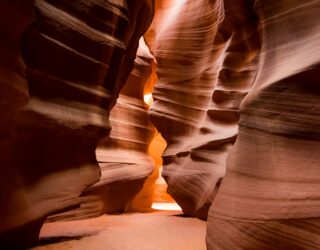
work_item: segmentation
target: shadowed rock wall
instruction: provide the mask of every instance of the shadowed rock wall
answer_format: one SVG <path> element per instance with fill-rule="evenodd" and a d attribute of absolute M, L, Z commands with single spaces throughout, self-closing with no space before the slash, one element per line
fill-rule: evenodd
<path fill-rule="evenodd" d="M 32 222 L 32 219 L 19 215 L 19 211 L 25 208 L 24 194 L 21 190 L 21 180 L 16 172 L 20 171 L 13 165 L 16 155 L 13 149 L 14 131 L 13 121 L 15 116 L 19 111 L 28 101 L 28 84 L 26 78 L 26 67 L 20 53 L 19 46 L 22 34 L 28 25 L 34 20 L 33 5 L 34 1 L 0 1 L 0 104 L 1 119 L 0 128 L 0 167 L 1 171 L 0 178 L 1 185 L 0 200 L 0 238 L 1 246 L 7 245 L 7 240 L 11 235 L 12 231 L 15 231 L 14 237 L 17 242 L 24 236 L 27 243 L 35 241 L 39 232 L 40 228 L 38 224 L 42 223 L 41 216 L 38 217 L 39 221 Z M 35 230 L 29 230 L 34 227 L 38 228 Z M 19 226 L 22 230 L 18 230 Z M 18 215 L 18 218 L 14 217 Z"/>
<path fill-rule="evenodd" d="M 141 38 L 133 68 L 124 86 L 121 91 L 116 104 L 110 113 L 110 122 L 112 129 L 109 136 L 101 140 L 96 151 L 97 160 L 101 169 L 101 177 L 98 182 L 84 190 L 81 196 L 81 207 L 58 215 L 51 216 L 48 221 L 65 220 L 71 220 L 95 217 L 105 213 L 117 213 L 127 211 L 133 208 L 131 203 L 142 188 L 148 176 L 150 176 L 154 169 L 154 163 L 152 159 L 148 154 L 148 148 L 154 133 L 154 129 L 147 114 L 147 106 L 144 102 L 143 94 L 144 90 L 144 86 L 154 69 L 154 59 L 145 43 L 143 38 Z M 144 200 L 140 200 L 139 204 L 135 203 L 136 209 L 147 206 L 147 202 L 151 208 L 151 193 L 149 199 Z"/>
<path fill-rule="evenodd" d="M 100 172 L 95 155 L 95 151 L 98 141 L 107 135 L 110 129 L 108 115 L 124 83 L 132 68 L 140 36 L 144 33 L 152 19 L 152 1 L 100 1 L 96 0 L 84 1 L 36 0 L 33 6 L 33 1 L 1 1 L 1 51 L 7 58 L 1 62 L 1 95 L 5 95 L 1 102 L 1 107 L 4 123 L 1 141 L 1 159 L 3 188 L 0 199 L 1 200 L 0 223 L 1 242 L 3 246 L 24 246 L 36 240 L 38 232 L 47 215 L 79 205 L 79 196 L 85 188 L 99 180 Z M 33 10 L 35 19 L 32 25 L 25 31 L 22 40 L 20 35 L 33 18 Z M 19 54 L 18 44 L 21 49 L 26 68 Z M 14 22 L 10 20 L 15 16 Z"/>

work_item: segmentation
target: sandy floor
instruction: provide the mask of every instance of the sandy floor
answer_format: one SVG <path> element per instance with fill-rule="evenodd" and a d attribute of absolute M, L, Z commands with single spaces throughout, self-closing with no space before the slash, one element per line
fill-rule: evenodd
<path fill-rule="evenodd" d="M 140 214 L 106 215 L 98 218 L 79 221 L 61 222 L 48 223 L 43 226 L 41 233 L 41 244 L 32 250 L 74 249 L 79 250 L 202 250 L 206 249 L 205 244 L 205 222 L 197 219 L 184 217 L 180 216 L 181 212 L 169 211 L 161 211 L 152 213 Z"/>

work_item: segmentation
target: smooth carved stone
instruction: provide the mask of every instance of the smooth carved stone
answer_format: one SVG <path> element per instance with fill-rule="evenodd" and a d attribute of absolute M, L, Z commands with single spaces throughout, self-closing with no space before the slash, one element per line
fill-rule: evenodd
<path fill-rule="evenodd" d="M 156 0 L 155 3 L 155 12 L 153 20 L 150 26 L 144 36 L 151 51 L 154 52 L 157 40 L 162 32 L 163 28 L 169 24 L 170 26 L 174 21 L 175 16 L 174 13 L 175 11 L 179 10 L 184 1 L 178 0 Z"/>
<path fill-rule="evenodd" d="M 158 65 L 159 81 L 156 85 L 153 94 L 155 101 L 150 112 L 153 122 L 168 144 L 163 156 L 164 160 L 164 168 L 163 175 L 168 183 L 168 191 L 182 208 L 184 213 L 206 219 L 209 208 L 225 172 L 226 157 L 237 136 L 239 103 L 251 87 L 256 70 L 257 56 L 260 47 L 259 38 L 256 32 L 257 23 L 252 24 L 255 17 L 246 13 L 240 17 L 234 17 L 229 13 L 223 11 L 223 1 L 186 1 L 169 11 L 155 42 L 155 52 Z M 166 20 L 173 20 L 174 24 L 169 26 Z M 235 25 L 240 27 L 235 32 Z"/>
<path fill-rule="evenodd" d="M 238 138 L 228 158 L 226 175 L 210 210 L 207 226 L 207 249 L 320 249 L 320 162 L 319 158 L 320 152 L 320 89 L 319 85 L 320 75 L 320 28 L 319 19 L 313 18 L 319 14 L 320 5 L 319 1 L 311 1 L 267 0 L 257 2 L 251 6 L 247 5 L 248 10 L 255 9 L 262 26 L 262 48 L 257 76 L 253 88 L 242 103 Z"/>
<path fill-rule="evenodd" d="M 154 197 L 154 189 L 156 180 L 159 174 L 159 171 L 157 163 L 154 157 L 150 152 L 151 144 L 155 138 L 156 131 L 148 115 L 147 111 L 149 107 L 145 102 L 144 94 L 148 89 L 149 87 L 154 85 L 156 80 L 156 64 L 155 59 L 146 43 L 144 38 L 141 38 L 140 41 L 135 62 L 135 66 L 129 77 L 127 82 L 121 92 L 120 96 L 128 97 L 133 101 L 131 106 L 129 101 L 128 103 L 131 110 L 131 115 L 128 116 L 128 123 L 131 133 L 136 135 L 132 137 L 128 135 L 125 140 L 130 143 L 125 143 L 126 147 L 144 153 L 139 156 L 139 160 L 134 157 L 132 162 L 142 170 L 136 169 L 135 171 L 140 173 L 140 177 L 135 179 L 141 183 L 143 182 L 143 187 L 135 195 L 133 199 L 128 201 L 124 209 L 125 212 L 138 211 L 145 212 L 150 211 Z M 111 131 L 111 137 L 121 141 L 124 137 L 123 131 L 117 135 L 116 130 L 113 137 L 113 131 Z M 140 144 L 140 147 L 132 147 L 130 141 L 133 141 L 136 145 Z M 126 193 L 129 193 L 131 189 L 130 185 L 126 185 Z M 136 114 L 135 119 L 130 118 L 132 114 Z M 140 166 L 142 157 L 144 161 L 142 166 Z M 132 174 L 132 170 L 128 172 L 128 176 Z M 115 122 L 117 119 L 118 115 L 115 115 Z M 120 124 L 123 119 L 119 117 Z M 111 114 L 113 117 L 113 112 L 116 113 L 115 109 Z M 134 102 L 132 98 L 137 99 Z M 132 110 L 133 106 L 135 111 Z"/>
<path fill-rule="evenodd" d="M 154 163 L 152 159 L 148 154 L 148 148 L 154 133 L 154 129 L 149 120 L 146 104 L 143 99 L 144 86 L 152 71 L 154 59 L 142 38 L 139 46 L 133 69 L 130 74 L 126 83 L 121 91 L 116 104 L 110 113 L 110 122 L 112 129 L 109 137 L 107 137 L 100 141 L 96 154 L 101 170 L 101 176 L 100 181 L 84 190 L 82 195 L 81 207 L 75 210 L 50 217 L 49 221 L 81 219 L 100 215 L 106 213 L 112 213 L 128 211 L 132 206 L 132 202 L 135 197 L 142 188 L 146 179 L 154 171 Z M 141 200 L 139 206 L 145 206 Z"/>
<path fill-rule="evenodd" d="M 130 210 L 130 203 L 142 188 L 146 178 L 154 171 L 154 163 L 152 159 L 148 154 L 148 148 L 154 133 L 154 129 L 149 119 L 147 112 L 147 107 L 143 99 L 144 86 L 152 71 L 152 64 L 154 60 L 143 40 L 141 39 L 135 62 L 135 66 L 122 90 L 115 106 L 110 113 L 110 120 L 112 128 L 110 135 L 110 139 L 103 140 L 99 145 L 96 152 L 98 161 L 102 171 L 102 175 L 100 181 L 86 191 L 86 194 L 91 195 L 97 193 L 100 195 L 104 205 L 103 212 L 121 212 Z M 142 201 L 139 205 L 143 206 Z"/>
<path fill-rule="evenodd" d="M 152 20 L 152 1 L 104 1 L 94 0 L 86 1 L 36 0 L 34 4 L 30 1 L 1 2 L 1 23 L 0 30 L 5 42 L 1 43 L 1 53 L 7 55 L 9 64 L 1 63 L 1 88 L 10 89 L 1 105 L 1 110 L 12 106 L 14 120 L 11 124 L 12 133 L 1 140 L 1 165 L 3 169 L 1 176 L 3 187 L 0 198 L 2 206 L 0 212 L 1 224 L 1 245 L 11 248 L 16 247 L 22 248 L 36 239 L 43 221 L 50 214 L 76 206 L 82 202 L 79 196 L 85 188 L 98 181 L 100 176 L 100 170 L 94 153 L 99 140 L 107 136 L 110 129 L 108 115 L 133 65 L 139 39 Z M 20 44 L 23 58 L 27 66 L 26 78 L 22 61 L 19 57 L 18 44 Z M 20 35 L 33 18 L 33 9 L 35 9 L 35 21 L 25 32 L 21 40 Z M 12 121 L 4 114 L 4 122 Z M 16 21 L 12 21 L 12 15 L 16 16 Z"/>
<path fill-rule="evenodd" d="M 163 175 L 168 184 L 168 191 L 181 207 L 186 214 L 194 215 L 204 206 L 207 199 L 214 189 L 215 185 L 213 181 L 208 182 L 208 186 L 203 189 L 206 184 L 205 179 L 210 178 L 209 163 L 191 158 L 191 150 L 202 145 L 203 140 L 199 140 L 199 126 L 206 116 L 206 111 L 209 105 L 215 83 L 212 79 L 211 72 L 216 65 L 208 64 L 212 57 L 212 42 L 215 36 L 219 22 L 220 10 L 219 4 L 206 1 L 186 1 L 170 16 L 163 19 L 174 21 L 162 25 L 162 32 L 158 34 L 155 47 L 155 54 L 158 65 L 158 81 L 153 90 L 154 103 L 149 111 L 152 121 L 167 143 L 167 147 L 163 154 Z M 217 169 L 217 177 L 224 176 L 224 170 Z M 203 163 L 201 169 L 197 163 Z"/>

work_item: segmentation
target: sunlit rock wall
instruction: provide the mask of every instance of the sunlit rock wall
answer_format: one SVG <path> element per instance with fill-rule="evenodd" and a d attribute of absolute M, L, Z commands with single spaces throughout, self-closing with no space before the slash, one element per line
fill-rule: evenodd
<path fill-rule="evenodd" d="M 144 184 L 148 176 L 150 176 L 154 169 L 154 163 L 152 159 L 148 154 L 148 147 L 153 136 L 154 130 L 147 113 L 147 106 L 144 102 L 143 94 L 144 90 L 144 86 L 153 70 L 154 59 L 145 43 L 141 37 L 133 69 L 130 74 L 127 81 L 121 91 L 116 104 L 110 113 L 110 123 L 112 128 L 109 136 L 101 140 L 96 151 L 97 158 L 101 171 L 101 176 L 100 181 L 84 190 L 81 196 L 81 205 L 79 209 L 72 210 L 62 214 L 49 217 L 49 221 L 62 220 L 69 220 L 80 219 L 97 216 L 106 213 L 117 213 L 127 211 L 133 208 L 133 201 L 138 192 L 142 190 Z M 142 208 L 150 200 L 140 200 L 139 204 L 135 204 L 135 209 Z"/>
<path fill-rule="evenodd" d="M 226 175 L 210 210 L 207 226 L 207 249 L 320 249 L 320 243 L 320 136 L 319 132 L 320 124 L 320 66 L 320 24 L 319 19 L 320 1 L 265 0 L 246 5 L 247 10 L 255 10 L 262 26 L 262 48 L 257 76 L 253 88 L 242 102 L 239 133 L 237 141 L 228 158 Z"/>
<path fill-rule="evenodd" d="M 159 81 L 155 86 L 153 94 L 154 100 L 150 113 L 153 122 L 166 141 L 168 145 L 163 155 L 164 163 L 163 175 L 168 183 L 168 191 L 182 208 L 185 214 L 205 218 L 225 171 L 226 155 L 237 137 L 238 112 L 241 101 L 251 87 L 256 70 L 257 56 L 260 44 L 259 37 L 256 32 L 257 26 L 255 16 L 245 13 L 238 17 L 233 17 L 230 12 L 225 11 L 223 1 L 177 1 L 175 6 L 171 7 L 164 13 L 160 13 L 163 19 L 154 41 L 155 55 L 157 60 Z M 236 31 L 235 26 L 239 27 Z"/>
<path fill-rule="evenodd" d="M 87 195 L 99 194 L 104 204 L 103 212 L 122 212 L 128 210 L 130 205 L 137 193 L 141 190 L 146 179 L 154 171 L 154 163 L 152 158 L 148 154 L 148 148 L 154 133 L 154 129 L 149 119 L 147 112 L 147 106 L 144 101 L 144 87 L 151 74 L 154 67 L 154 58 L 150 52 L 143 39 L 141 39 L 133 69 L 123 89 L 122 90 L 115 106 L 110 113 L 110 120 L 112 128 L 109 138 L 104 139 L 100 144 L 96 152 L 102 175 L 100 181 L 86 191 Z M 145 205 L 141 201 L 140 206 Z"/>
<path fill-rule="evenodd" d="M 154 172 L 154 161 L 148 153 L 148 148 L 154 133 L 154 128 L 149 119 L 147 112 L 147 105 L 144 101 L 144 87 L 149 78 L 154 71 L 154 59 L 143 39 L 141 38 L 134 63 L 134 67 L 121 91 L 116 104 L 110 112 L 110 124 L 112 128 L 109 136 L 106 137 L 100 141 L 96 151 L 97 160 L 101 169 L 101 176 L 100 181 L 85 189 L 80 197 L 81 203 L 80 207 L 63 213 L 51 216 L 48 221 L 84 219 L 85 218 L 95 217 L 105 213 L 116 213 L 135 210 L 146 210 L 151 207 L 152 199 L 152 187 L 145 187 L 146 192 L 139 194 L 142 190 L 148 177 Z"/>
<path fill-rule="evenodd" d="M 2 205 L 0 209 L 0 241 L 2 246 L 21 247 L 35 241 L 43 220 L 50 214 L 80 205 L 81 200 L 78 196 L 86 188 L 99 180 L 100 170 L 96 160 L 95 151 L 98 141 L 107 135 L 110 129 L 108 115 L 133 65 L 139 39 L 151 22 L 153 12 L 152 1 L 100 1 L 96 0 L 84 1 L 36 0 L 33 6 L 33 1 L 2 1 L 0 11 L 1 54 L 1 104 L 2 115 L 1 134 L 1 179 L 2 187 L 0 199 Z M 25 28 L 33 20 L 34 9 L 34 23 L 21 35 Z M 19 50 L 19 44 L 26 67 L 22 61 Z"/>

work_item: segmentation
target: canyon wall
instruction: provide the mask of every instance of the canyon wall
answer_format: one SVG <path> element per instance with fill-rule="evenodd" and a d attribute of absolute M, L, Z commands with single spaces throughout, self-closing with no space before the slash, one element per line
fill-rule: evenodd
<path fill-rule="evenodd" d="M 8 243 L 6 239 L 12 235 L 18 242 L 24 233 L 26 243 L 31 242 L 37 238 L 37 232 L 32 231 L 30 232 L 29 228 L 36 227 L 42 223 L 41 218 L 39 222 L 30 220 L 24 218 L 16 219 L 14 217 L 19 211 L 19 202 L 24 210 L 23 202 L 24 204 L 23 195 L 19 194 L 21 188 L 20 179 L 17 175 L 18 169 L 12 164 L 15 160 L 15 156 L 11 146 L 13 141 L 14 133 L 14 129 L 13 124 L 15 116 L 19 111 L 28 101 L 28 84 L 26 78 L 26 67 L 20 53 L 19 46 L 22 34 L 28 25 L 34 20 L 33 5 L 34 1 L 17 1 L 13 2 L 8 0 L 0 2 L 0 65 L 0 110 L 1 114 L 0 133 L 0 170 L 1 168 L 0 181 L 2 185 L 0 196 L 0 241 L 4 247 Z M 13 20 L 12 16 L 16 16 Z"/>
<path fill-rule="evenodd" d="M 206 218 L 208 208 L 213 200 L 208 219 L 207 240 L 208 249 L 316 249 L 320 247 L 318 203 L 319 163 L 319 97 L 319 29 L 319 3 L 315 1 L 300 2 L 296 1 L 218 1 L 186 1 L 165 5 L 156 15 L 155 26 L 148 35 L 154 38 L 150 40 L 158 63 L 159 82 L 155 86 L 153 96 L 155 101 L 149 112 L 153 122 L 168 144 L 163 156 L 164 162 L 164 175 L 169 187 L 168 191 L 182 207 L 185 214 Z M 227 164 L 227 173 L 220 186 Z M 237 136 L 238 122 L 240 126 Z"/>
<path fill-rule="evenodd" d="M 168 191 L 182 208 L 185 214 L 205 219 L 209 208 L 225 172 L 225 163 L 227 155 L 237 136 L 240 103 L 251 87 L 256 70 L 257 58 L 260 47 L 257 18 L 250 12 L 243 12 L 243 5 L 233 11 L 240 12 L 239 16 L 232 16 L 233 12 L 225 10 L 223 1 L 188 1 L 179 1 L 156 14 L 154 22 L 158 21 L 155 38 L 153 42 L 155 54 L 158 65 L 158 74 L 159 80 L 155 86 L 153 92 L 154 102 L 149 113 L 153 122 L 168 144 L 163 156 L 164 164 L 163 175 L 168 184 Z M 161 19 L 156 17 L 161 14 Z"/>
<path fill-rule="evenodd" d="M 109 120 L 112 128 L 109 136 L 105 137 L 100 141 L 96 150 L 96 154 L 99 165 L 101 169 L 101 177 L 99 181 L 93 185 L 85 189 L 81 195 L 81 204 L 79 208 L 49 217 L 48 221 L 84 219 L 85 218 L 96 217 L 106 213 L 118 213 L 133 210 L 146 210 L 150 209 L 152 201 L 152 190 L 151 185 L 145 188 L 144 198 L 140 193 L 140 198 L 136 196 L 144 187 L 147 178 L 151 175 L 154 170 L 154 161 L 148 154 L 148 148 L 154 134 L 154 128 L 149 119 L 147 112 L 147 104 L 144 103 L 144 90 L 145 84 L 149 79 L 155 68 L 154 58 L 145 43 L 143 38 L 141 38 L 134 63 L 134 67 L 121 91 L 116 103 L 110 113 Z"/>
<path fill-rule="evenodd" d="M 37 0 L 33 1 L 2 1 L 0 5 L 1 19 L 1 59 L 1 112 L 2 117 L 1 132 L 1 181 L 3 185 L 0 198 L 2 206 L 0 212 L 0 239 L 2 246 L 21 247 L 36 242 L 41 225 L 48 215 L 77 206 L 82 202 L 79 196 L 85 188 L 98 181 L 100 177 L 100 169 L 94 153 L 99 140 L 107 136 L 110 129 L 108 115 L 133 66 L 139 39 L 151 22 L 153 11 L 153 1 L 100 1 L 96 0 L 84 1 Z"/>
<path fill-rule="evenodd" d="M 319 1 L 263 0 L 246 7 L 255 11 L 258 16 L 262 31 L 262 47 L 257 74 L 253 88 L 242 103 L 238 138 L 228 157 L 226 175 L 210 210 L 207 226 L 207 249 L 319 249 L 320 245 L 320 185 L 320 163 L 319 159 L 320 151 L 320 84 L 320 30 L 319 15 L 320 5 Z"/>
<path fill-rule="evenodd" d="M 154 59 L 142 37 L 140 42 L 135 61 L 134 67 L 130 74 L 128 79 L 122 90 L 115 106 L 110 113 L 110 118 L 112 129 L 110 135 L 110 141 L 108 138 L 100 143 L 96 152 L 98 161 L 102 171 L 102 175 L 100 181 L 86 191 L 90 193 L 100 192 L 103 198 L 106 191 L 104 199 L 106 212 L 122 212 L 127 210 L 136 195 L 142 188 L 147 178 L 151 175 L 154 170 L 154 163 L 152 158 L 148 154 L 148 148 L 154 134 L 154 128 L 149 119 L 147 112 L 148 107 L 144 100 L 144 88 L 146 83 L 154 70 Z M 140 201 L 140 206 L 148 205 Z M 151 206 L 151 201 L 144 201 Z"/>
<path fill-rule="evenodd" d="M 146 39 L 157 61 L 158 81 L 153 90 L 154 103 L 149 111 L 150 118 L 167 143 L 163 156 L 163 175 L 168 184 L 168 191 L 182 208 L 185 214 L 207 219 L 207 249 L 318 249 L 320 245 L 319 163 L 320 147 L 320 90 L 318 82 L 320 77 L 320 50 L 319 1 L 277 0 L 186 0 L 168 1 L 157 1 L 158 12 Z M 154 162 L 147 153 L 154 129 L 150 123 L 143 97 L 144 86 L 150 76 L 154 59 L 147 47 L 140 38 L 151 24 L 154 0 L 84 0 L 74 1 L 52 0 L 2 0 L 0 4 L 0 161 L 2 190 L 0 196 L 0 242 L 3 247 L 20 249 L 37 241 L 40 228 L 49 215 L 51 220 L 87 218 L 105 213 L 133 210 L 143 205 L 150 206 L 150 188 L 136 196 L 143 187 L 154 169 Z"/>

